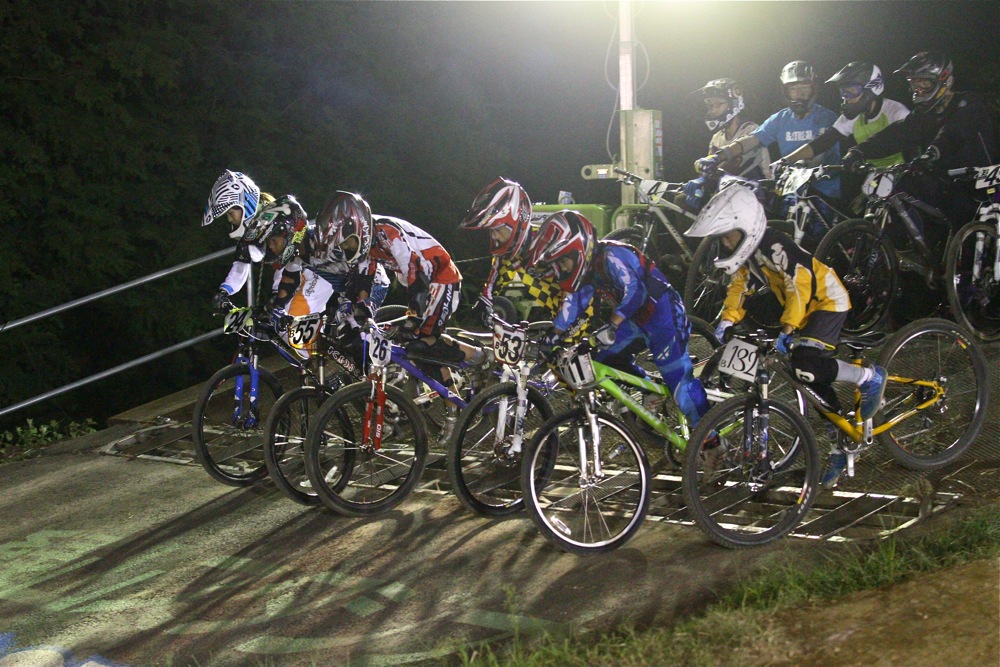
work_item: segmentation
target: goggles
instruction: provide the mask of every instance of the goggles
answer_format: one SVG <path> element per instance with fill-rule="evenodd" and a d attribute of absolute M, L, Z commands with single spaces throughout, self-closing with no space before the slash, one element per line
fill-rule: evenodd
<path fill-rule="evenodd" d="M 864 86 L 855 84 L 855 85 L 840 86 L 840 95 L 843 100 L 852 100 L 861 96 L 864 91 Z"/>

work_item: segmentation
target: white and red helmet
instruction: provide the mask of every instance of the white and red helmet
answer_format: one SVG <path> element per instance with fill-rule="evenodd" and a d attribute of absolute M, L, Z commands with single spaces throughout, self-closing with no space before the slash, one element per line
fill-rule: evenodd
<path fill-rule="evenodd" d="M 371 248 L 373 235 L 371 210 L 367 202 L 358 194 L 339 191 L 325 205 L 316 219 L 315 245 L 321 253 L 328 254 L 335 248 L 339 248 L 349 238 L 356 237 L 358 241 L 356 250 L 349 253 L 344 250 L 344 259 L 348 264 L 355 265 L 367 257 Z"/>
<path fill-rule="evenodd" d="M 519 256 L 524 250 L 530 234 L 530 221 L 531 209 L 530 200 L 524 189 L 517 182 L 501 177 L 492 182 L 477 194 L 467 214 L 459 225 L 459 229 L 484 229 L 488 230 L 505 227 L 510 230 L 510 236 L 504 241 L 500 242 L 491 234 L 490 253 L 496 256 Z"/>
<path fill-rule="evenodd" d="M 234 207 L 240 208 L 242 212 L 242 218 L 240 224 L 234 227 L 229 234 L 230 238 L 240 239 L 243 235 L 247 228 L 247 224 L 258 211 L 261 195 L 259 187 L 247 176 L 242 173 L 226 170 L 216 181 L 212 189 L 203 215 L 202 226 L 208 225 Z"/>
<path fill-rule="evenodd" d="M 582 215 L 572 210 L 563 210 L 553 214 L 544 221 L 532 240 L 527 263 L 529 267 L 547 268 L 564 292 L 575 292 L 579 287 L 591 264 L 596 244 L 596 235 L 592 223 Z M 572 259 L 572 267 L 568 269 L 561 267 L 559 260 L 566 258 Z"/>

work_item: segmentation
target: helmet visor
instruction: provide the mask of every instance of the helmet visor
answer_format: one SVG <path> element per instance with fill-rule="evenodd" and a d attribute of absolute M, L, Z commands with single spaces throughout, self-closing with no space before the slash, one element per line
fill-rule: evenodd
<path fill-rule="evenodd" d="M 910 77 L 908 80 L 910 91 L 921 96 L 930 94 L 935 87 L 936 82 L 934 78 L 930 77 Z"/>
<path fill-rule="evenodd" d="M 840 87 L 840 96 L 843 100 L 848 102 L 853 101 L 860 97 L 864 91 L 864 86 L 857 84 L 851 84 L 849 85 L 844 85 Z"/>

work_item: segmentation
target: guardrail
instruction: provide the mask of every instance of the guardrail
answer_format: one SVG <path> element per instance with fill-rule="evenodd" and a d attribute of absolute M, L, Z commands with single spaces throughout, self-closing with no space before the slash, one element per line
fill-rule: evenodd
<path fill-rule="evenodd" d="M 43 319 L 68 310 L 191 268 L 222 257 L 233 254 L 233 248 L 228 248 L 148 275 L 96 293 L 0 325 L 0 334 L 20 326 Z M 0 409 L 0 417 L 37 403 L 73 390 L 165 356 L 182 349 L 194 346 L 222 334 L 220 328 L 98 373 L 17 403 Z M 252 273 L 248 286 L 248 294 L 253 294 Z"/>

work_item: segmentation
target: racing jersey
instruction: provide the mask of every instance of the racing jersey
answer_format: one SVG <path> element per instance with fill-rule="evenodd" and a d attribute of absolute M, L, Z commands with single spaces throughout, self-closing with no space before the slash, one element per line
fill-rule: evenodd
<path fill-rule="evenodd" d="M 757 179 L 763 178 L 768 173 L 770 161 L 766 146 L 762 144 L 738 156 L 722 166 L 731 174 L 748 178 Z M 733 141 L 753 133 L 759 126 L 751 121 L 746 121 L 739 126 L 732 137 L 727 137 L 725 128 L 718 130 L 710 139 L 708 155 L 713 155 Z"/>
<path fill-rule="evenodd" d="M 655 309 L 656 300 L 672 287 L 663 275 L 655 268 L 655 264 L 631 246 L 616 241 L 598 240 L 587 282 L 575 292 L 567 295 L 553 323 L 556 329 L 565 331 L 590 307 L 596 296 L 613 304 L 614 312 L 624 319 L 630 319 L 641 325 L 646 324 Z"/>
<path fill-rule="evenodd" d="M 376 261 L 367 261 L 367 270 L 370 275 L 374 275 L 380 262 L 388 269 L 394 272 L 399 282 L 407 287 L 419 280 L 422 274 L 429 283 L 448 284 L 460 283 L 462 275 L 449 254 L 431 235 L 412 224 L 401 219 L 389 216 L 374 216 L 373 221 L 373 237 L 369 258 Z"/>
<path fill-rule="evenodd" d="M 857 146 L 868 159 L 910 149 L 916 154 L 923 153 L 929 146 L 936 146 L 940 156 L 935 167 L 943 170 L 993 164 L 997 155 L 993 125 L 985 104 L 978 94 L 966 92 L 955 92 L 949 104 L 940 113 L 936 111 L 913 113 L 863 142 Z"/>
<path fill-rule="evenodd" d="M 757 138 L 761 145 L 767 146 L 776 142 L 783 157 L 801 146 L 812 141 L 831 128 L 837 118 L 837 113 L 815 103 L 804 117 L 800 118 L 789 108 L 782 109 L 765 120 L 751 135 Z M 816 166 L 820 164 L 840 164 L 840 146 L 835 145 L 828 150 L 812 159 L 809 166 Z M 814 188 L 827 196 L 839 197 L 841 180 L 837 177 L 817 183 Z"/>
<path fill-rule="evenodd" d="M 870 119 L 863 113 L 856 116 L 853 120 L 841 115 L 834 124 L 835 133 L 826 132 L 808 143 L 814 154 L 820 154 L 838 142 L 842 151 L 866 140 L 892 124 L 908 116 L 910 112 L 906 106 L 894 100 L 883 98 Z M 873 165 L 885 167 L 901 163 L 906 159 L 901 151 L 895 154 L 870 160 Z"/>
<path fill-rule="evenodd" d="M 848 293 L 834 270 L 817 260 L 786 235 L 773 229 L 767 229 L 757 249 L 745 264 L 739 268 L 732 278 L 723 307 L 722 319 L 738 324 L 746 314 L 744 303 L 754 281 L 760 281 L 768 286 L 783 307 L 783 312 L 779 322 L 792 326 L 795 330 L 803 328 L 814 311 L 846 312 L 851 308 Z"/>

